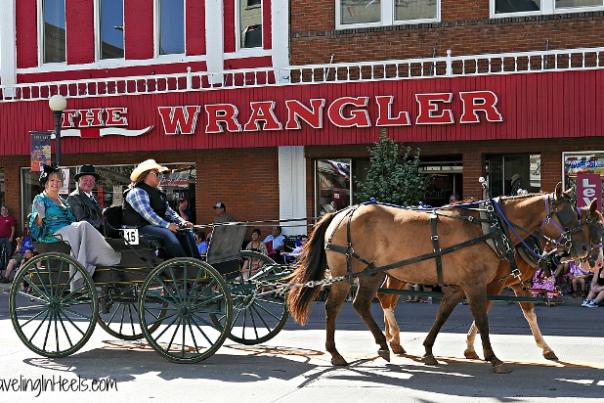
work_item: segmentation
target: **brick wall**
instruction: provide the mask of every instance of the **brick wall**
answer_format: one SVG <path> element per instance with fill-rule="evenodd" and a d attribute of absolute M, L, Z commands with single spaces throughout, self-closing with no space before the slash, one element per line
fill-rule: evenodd
<path fill-rule="evenodd" d="M 489 19 L 489 2 L 485 0 L 462 1 L 441 0 L 442 17 L 440 23 L 430 24 L 390 26 L 383 27 L 342 30 L 335 31 L 335 2 L 331 0 L 301 0 L 291 3 L 291 64 L 328 63 L 333 55 L 333 62 L 350 62 L 368 60 L 401 59 L 419 57 L 432 57 L 435 48 L 437 56 L 444 56 L 447 49 L 451 49 L 454 55 L 521 51 L 544 50 L 547 42 L 548 49 L 604 46 L 604 38 L 601 34 L 601 26 L 604 21 L 604 12 L 599 12 L 497 19 Z"/>

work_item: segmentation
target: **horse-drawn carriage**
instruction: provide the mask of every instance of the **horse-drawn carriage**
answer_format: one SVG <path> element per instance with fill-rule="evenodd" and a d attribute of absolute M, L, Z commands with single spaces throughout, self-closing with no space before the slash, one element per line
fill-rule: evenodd
<path fill-rule="evenodd" d="M 182 363 L 191 363 L 203 360 L 214 354 L 227 338 L 245 344 L 263 343 L 275 336 L 285 324 L 288 314 L 284 296 L 279 293 L 279 281 L 287 272 L 287 267 L 277 264 L 267 256 L 251 251 L 240 251 L 246 228 L 240 225 L 219 225 L 215 227 L 205 260 L 190 258 L 163 259 L 161 250 L 153 239 L 141 236 L 133 229 L 121 229 L 121 207 L 111 207 L 104 212 L 106 220 L 106 241 L 122 255 L 120 265 L 113 267 L 97 267 L 92 277 L 70 254 L 69 244 L 62 242 L 36 245 L 40 254 L 28 261 L 19 271 L 14 280 L 10 294 L 10 315 L 18 336 L 29 349 L 45 357 L 58 358 L 70 355 L 81 349 L 91 336 L 97 323 L 111 335 L 126 340 L 146 339 L 156 351 L 171 361 Z M 256 261 L 257 272 L 245 277 L 240 274 L 243 262 L 250 259 Z M 75 289 L 72 285 L 79 277 L 81 286 Z"/>

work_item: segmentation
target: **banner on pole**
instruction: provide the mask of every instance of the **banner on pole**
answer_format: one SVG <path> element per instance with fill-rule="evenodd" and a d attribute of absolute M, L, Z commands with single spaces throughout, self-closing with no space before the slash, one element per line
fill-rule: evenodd
<path fill-rule="evenodd" d="M 576 179 L 577 189 L 577 207 L 587 207 L 591 202 L 595 200 L 600 211 L 602 207 L 602 179 L 598 173 L 579 172 Z"/>
<path fill-rule="evenodd" d="M 51 133 L 47 132 L 31 132 L 31 156 L 30 163 L 32 172 L 40 172 L 42 164 L 51 165 Z"/>

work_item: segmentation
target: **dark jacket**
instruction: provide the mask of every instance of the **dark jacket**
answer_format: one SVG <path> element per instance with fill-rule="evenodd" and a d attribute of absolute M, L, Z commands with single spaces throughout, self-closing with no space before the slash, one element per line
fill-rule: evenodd
<path fill-rule="evenodd" d="M 151 209 L 152 208 L 156 214 L 166 221 L 171 221 L 166 217 L 167 205 L 167 197 L 163 192 L 158 189 L 145 184 L 142 182 L 135 186 L 142 189 L 149 195 Z M 126 196 L 131 189 L 127 189 L 124 193 L 123 202 L 122 225 L 141 227 L 150 224 L 139 214 L 132 207 L 126 200 Z"/>
<path fill-rule="evenodd" d="M 77 189 L 68 196 L 67 200 L 70 207 L 75 216 L 77 221 L 86 221 L 102 233 L 104 221 L 100 207 L 96 201 L 92 201 L 85 193 Z"/>

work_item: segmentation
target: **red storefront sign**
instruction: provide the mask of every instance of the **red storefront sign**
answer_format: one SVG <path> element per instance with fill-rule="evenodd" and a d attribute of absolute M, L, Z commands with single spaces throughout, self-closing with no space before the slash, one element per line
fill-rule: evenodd
<path fill-rule="evenodd" d="M 576 179 L 577 189 L 577 205 L 579 208 L 589 206 L 593 200 L 597 201 L 598 210 L 601 211 L 602 207 L 602 181 L 600 175 L 595 173 L 579 172 Z"/>
<path fill-rule="evenodd" d="M 604 102 L 604 70 L 494 75 L 408 80 L 394 80 L 221 89 L 198 91 L 68 99 L 68 108 L 72 111 L 64 120 L 64 125 L 75 125 L 66 130 L 80 130 L 85 140 L 67 137 L 62 144 L 63 153 L 84 153 L 265 147 L 307 145 L 371 144 L 380 136 L 377 127 L 388 127 L 389 134 L 396 142 L 423 142 L 584 137 L 604 135 L 604 115 L 598 109 Z M 0 110 L 0 155 L 29 155 L 29 132 L 46 131 L 53 128 L 53 120 L 46 101 L 2 102 Z M 126 130 L 147 130 L 144 136 L 116 136 L 93 138 L 103 130 L 120 128 Z M 76 127 L 84 115 L 84 127 Z"/>

